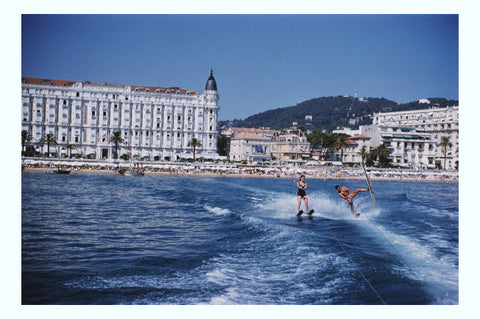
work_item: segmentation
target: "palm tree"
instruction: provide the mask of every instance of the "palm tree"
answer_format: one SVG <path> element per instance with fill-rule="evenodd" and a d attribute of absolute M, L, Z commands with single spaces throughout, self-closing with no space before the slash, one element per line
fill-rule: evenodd
<path fill-rule="evenodd" d="M 362 164 L 365 164 L 365 160 L 368 154 L 366 146 L 364 145 L 357 154 L 361 156 L 362 160 Z"/>
<path fill-rule="evenodd" d="M 391 151 L 390 150 L 385 144 L 381 144 L 376 148 L 375 153 L 381 165 L 383 164 L 387 164 L 388 162 L 388 156 L 389 156 Z"/>
<path fill-rule="evenodd" d="M 193 147 L 194 154 L 193 159 L 194 163 L 195 162 L 196 154 L 196 147 L 201 147 L 202 145 L 196 138 L 192 138 L 192 140 L 186 145 L 189 147 Z"/>
<path fill-rule="evenodd" d="M 50 134 L 45 134 L 39 141 L 39 143 L 44 144 L 46 143 L 47 145 L 47 157 L 50 157 L 50 146 L 51 144 L 56 145 L 58 145 L 56 139 L 53 134 L 49 133 Z"/>
<path fill-rule="evenodd" d="M 110 143 L 114 143 L 115 145 L 115 150 L 114 159 L 117 159 L 118 157 L 118 146 L 120 143 L 124 143 L 124 140 L 121 135 L 121 131 L 114 131 L 111 136 L 110 139 Z"/>
<path fill-rule="evenodd" d="M 349 146 L 348 142 L 347 144 L 348 135 L 342 134 L 336 138 L 336 139 L 333 146 L 335 150 L 340 150 L 341 154 L 340 159 L 342 163 L 343 161 L 343 150 Z"/>
<path fill-rule="evenodd" d="M 71 158 L 71 151 L 72 149 L 76 149 L 76 145 L 70 144 L 69 143 L 66 147 L 66 148 L 68 151 L 68 157 Z"/>
<path fill-rule="evenodd" d="M 444 166 L 443 164 L 444 170 L 446 167 L 446 163 L 447 151 L 447 147 L 452 147 L 453 145 L 450 141 L 449 137 L 447 136 L 442 136 L 441 138 L 441 142 L 437 145 L 443 148 L 444 158 Z"/>
<path fill-rule="evenodd" d="M 25 146 L 26 142 L 28 142 L 32 140 L 32 137 L 26 130 L 22 130 L 21 135 L 22 150 L 22 154 L 26 153 L 25 152 Z"/>

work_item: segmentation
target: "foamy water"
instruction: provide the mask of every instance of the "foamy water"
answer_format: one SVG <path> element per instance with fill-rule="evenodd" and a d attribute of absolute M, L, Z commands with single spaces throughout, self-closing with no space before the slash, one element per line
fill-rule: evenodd
<path fill-rule="evenodd" d="M 332 181 L 310 180 L 307 191 L 310 207 L 316 210 L 311 218 L 295 216 L 296 203 L 296 186 L 290 179 L 259 179 L 150 176 L 135 178 L 96 175 L 70 176 L 24 173 L 22 183 L 22 303 L 27 304 L 309 304 L 315 305 L 394 304 L 458 304 L 458 185 L 402 182 L 374 182 L 378 205 L 374 207 L 368 192 L 360 193 L 354 200 L 359 217 L 352 216 L 348 204 L 337 196 L 333 185 L 341 184 L 353 189 L 366 186 L 360 181 Z"/>

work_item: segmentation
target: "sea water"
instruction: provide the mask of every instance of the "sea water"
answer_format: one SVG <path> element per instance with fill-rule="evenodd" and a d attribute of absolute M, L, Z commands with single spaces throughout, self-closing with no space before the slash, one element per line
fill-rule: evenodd
<path fill-rule="evenodd" d="M 66 175 L 22 173 L 22 304 L 128 304 L 193 305 L 204 304 L 279 305 L 375 305 L 458 304 L 458 183 L 372 181 L 378 206 L 373 205 L 369 192 L 360 192 L 354 200 L 359 217 L 352 216 L 347 202 L 338 197 L 334 186 L 338 184 L 353 189 L 366 187 L 364 181 L 307 179 L 309 206 L 316 210 L 311 218 L 295 216 L 297 188 L 292 179 L 269 178 L 150 176 L 141 177 L 114 175 Z"/>

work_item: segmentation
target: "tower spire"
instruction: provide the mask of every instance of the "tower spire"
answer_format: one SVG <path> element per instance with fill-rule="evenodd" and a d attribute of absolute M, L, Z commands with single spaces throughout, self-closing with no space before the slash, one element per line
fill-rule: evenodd
<path fill-rule="evenodd" d="M 217 87 L 215 79 L 213 75 L 213 68 L 211 68 L 211 72 L 206 84 L 205 89 L 205 91 L 217 91 Z"/>

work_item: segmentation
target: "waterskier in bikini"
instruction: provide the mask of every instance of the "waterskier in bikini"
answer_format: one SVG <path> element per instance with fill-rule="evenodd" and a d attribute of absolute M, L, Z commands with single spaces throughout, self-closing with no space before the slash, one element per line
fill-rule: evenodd
<path fill-rule="evenodd" d="M 308 207 L 308 199 L 305 190 L 307 188 L 307 184 L 305 181 L 305 176 L 301 174 L 300 179 L 297 183 L 298 190 L 297 195 L 298 203 L 296 213 L 297 211 L 297 216 L 301 215 L 299 212 L 301 204 L 302 199 L 303 199 L 305 206 L 306 212 L 309 212 Z"/>
<path fill-rule="evenodd" d="M 352 192 L 351 190 L 343 186 L 336 185 L 335 188 L 336 188 L 338 192 L 338 196 L 339 196 L 347 201 L 350 205 L 352 214 L 354 213 L 354 207 L 352 199 L 360 192 L 364 192 L 369 191 L 369 188 L 365 189 L 357 189 Z"/>

